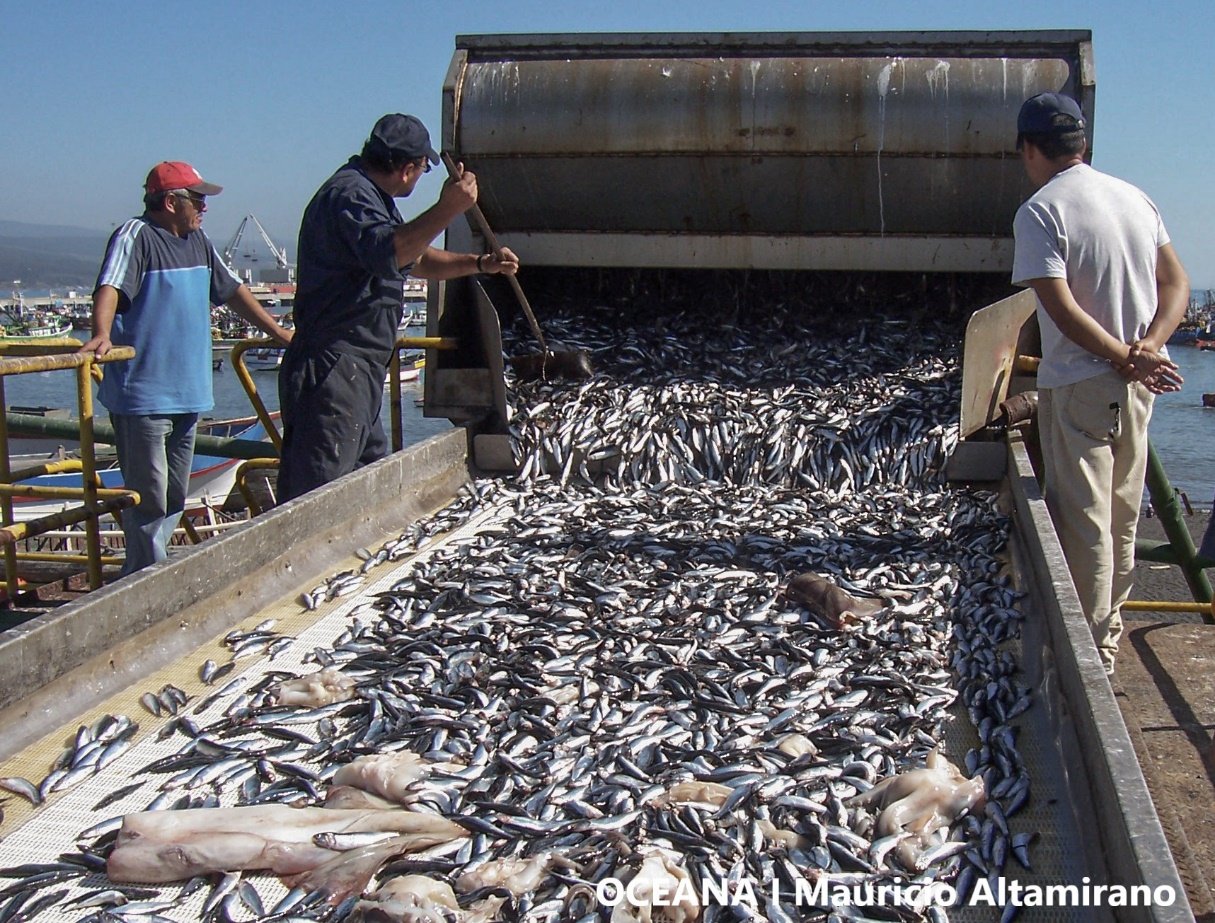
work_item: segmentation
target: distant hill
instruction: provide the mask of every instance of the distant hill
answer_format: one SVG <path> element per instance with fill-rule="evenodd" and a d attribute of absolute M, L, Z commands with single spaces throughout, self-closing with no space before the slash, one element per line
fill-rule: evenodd
<path fill-rule="evenodd" d="M 74 227 L 46 225 L 0 220 L 0 292 L 6 292 L 14 280 L 20 280 L 22 289 L 37 289 L 70 287 L 88 289 L 95 282 L 109 232 Z"/>

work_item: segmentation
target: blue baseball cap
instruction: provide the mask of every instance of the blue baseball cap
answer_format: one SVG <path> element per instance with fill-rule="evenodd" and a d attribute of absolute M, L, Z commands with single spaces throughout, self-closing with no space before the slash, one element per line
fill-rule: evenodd
<path fill-rule="evenodd" d="M 374 126 L 367 143 L 372 149 L 378 149 L 384 154 L 402 156 L 411 160 L 415 160 L 426 157 L 432 165 L 440 163 L 438 155 L 431 145 L 429 133 L 421 121 L 414 116 L 395 113 L 382 116 Z"/>
<path fill-rule="evenodd" d="M 1017 128 L 1019 134 L 1045 134 L 1064 133 L 1084 129 L 1085 125 L 1083 114 L 1078 103 L 1070 97 L 1060 93 L 1042 93 L 1028 99 L 1023 104 L 1018 115 Z"/>

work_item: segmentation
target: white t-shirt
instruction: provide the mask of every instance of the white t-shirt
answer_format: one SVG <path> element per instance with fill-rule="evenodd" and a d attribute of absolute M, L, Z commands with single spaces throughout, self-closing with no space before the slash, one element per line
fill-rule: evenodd
<path fill-rule="evenodd" d="M 1130 344 L 1144 335 L 1157 310 L 1156 270 L 1158 250 L 1170 241 L 1155 204 L 1137 187 L 1080 163 L 1057 174 L 1018 208 L 1014 221 L 1015 248 L 1012 282 L 1021 286 L 1036 278 L 1064 278 L 1080 307 L 1120 341 Z M 1110 363 L 1064 337 L 1039 302 L 1037 313 L 1041 332 L 1043 357 L 1038 373 L 1038 387 L 1061 387 L 1109 371 Z"/>

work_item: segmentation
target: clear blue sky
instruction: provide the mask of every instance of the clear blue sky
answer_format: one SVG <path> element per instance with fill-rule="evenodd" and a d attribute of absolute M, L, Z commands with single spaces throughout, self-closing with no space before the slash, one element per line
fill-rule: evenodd
<path fill-rule="evenodd" d="M 0 219 L 109 229 L 140 209 L 141 182 L 151 164 L 164 159 L 187 159 L 226 190 L 209 207 L 205 228 L 222 247 L 246 213 L 254 213 L 293 257 L 300 210 L 319 184 L 362 143 L 376 117 L 391 110 L 416 113 L 439 136 L 440 88 L 459 33 L 584 32 L 1092 29 L 1097 85 L 1094 165 L 1142 186 L 1156 201 L 1196 288 L 1215 287 L 1215 4 L 1208 0 L 1102 0 L 1098 2 L 879 0 L 691 0 L 390 2 L 386 0 L 242 0 L 238 2 L 0 0 L 0 79 L 3 131 Z M 425 179 L 403 211 L 410 215 L 434 200 L 441 180 L 438 170 Z"/>

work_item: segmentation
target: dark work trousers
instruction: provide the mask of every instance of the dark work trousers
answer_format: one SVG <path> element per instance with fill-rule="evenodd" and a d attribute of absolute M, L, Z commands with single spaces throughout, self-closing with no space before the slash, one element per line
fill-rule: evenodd
<path fill-rule="evenodd" d="M 373 361 L 329 348 L 308 354 L 287 353 L 279 374 L 280 407 L 284 426 L 283 447 L 278 480 L 278 502 L 288 501 L 386 455 L 388 444 L 380 421 L 385 368 Z"/>

